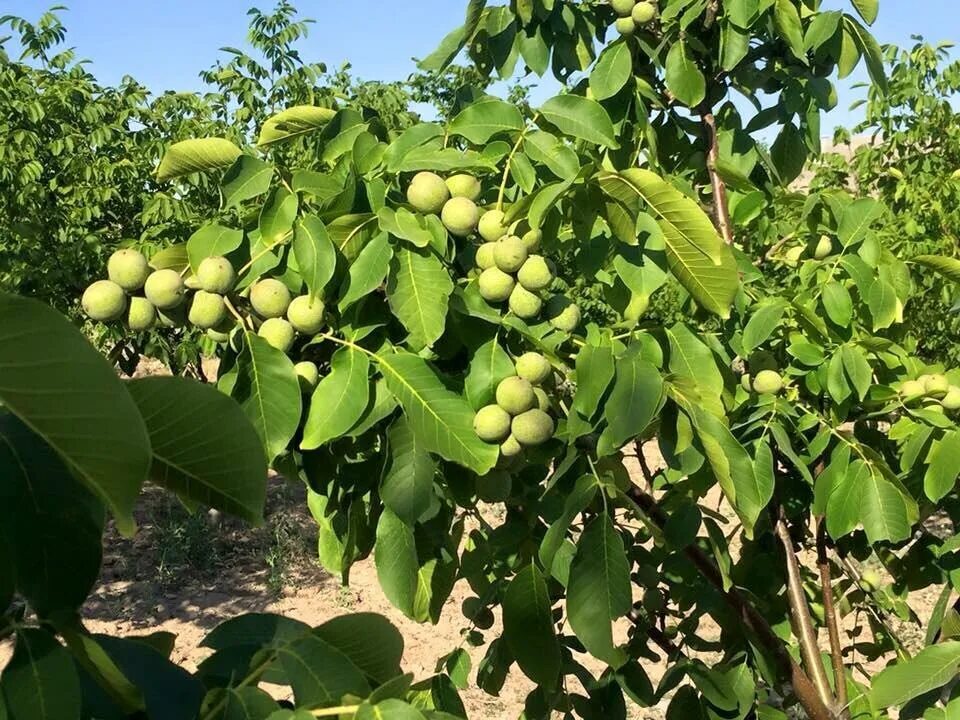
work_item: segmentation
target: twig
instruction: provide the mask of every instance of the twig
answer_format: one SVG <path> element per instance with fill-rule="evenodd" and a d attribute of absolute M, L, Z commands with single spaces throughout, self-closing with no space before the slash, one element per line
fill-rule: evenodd
<path fill-rule="evenodd" d="M 817 529 L 817 553 L 825 618 L 829 636 L 832 663 L 835 685 L 835 691 L 840 717 L 845 719 L 849 717 L 846 677 L 840 641 L 838 622 L 834 601 L 830 564 L 827 552 L 827 540 L 825 520 L 820 518 Z"/>
<path fill-rule="evenodd" d="M 806 669 L 812 680 L 823 703 L 829 707 L 834 704 L 834 700 L 822 661 L 816 634 L 804 592 L 799 564 L 782 507 L 776 507 L 775 532 L 784 548 L 787 574 L 787 596 L 791 614 Z"/>
<path fill-rule="evenodd" d="M 726 186 L 718 171 L 719 157 L 719 147 L 715 115 L 709 107 L 705 104 L 700 107 L 701 119 L 708 151 L 707 156 L 707 167 L 712 188 L 714 209 L 716 224 L 726 245 L 733 245 L 734 239 Z"/>
<path fill-rule="evenodd" d="M 783 643 L 760 612 L 749 603 L 735 586 L 725 591 L 722 577 L 714 562 L 695 544 L 690 544 L 684 551 L 688 558 L 702 575 L 736 613 L 747 628 L 773 656 L 780 674 L 789 678 L 797 698 L 811 720 L 833 720 L 833 714 L 822 700 L 810 679 L 787 651 Z M 662 528 L 666 525 L 666 515 L 655 499 L 635 485 L 627 491 L 653 522 Z"/>
<path fill-rule="evenodd" d="M 670 640 L 661 630 L 650 623 L 633 608 L 628 615 L 628 619 L 639 629 L 645 633 L 657 646 L 671 658 L 680 657 L 684 656 L 683 651 Z"/>

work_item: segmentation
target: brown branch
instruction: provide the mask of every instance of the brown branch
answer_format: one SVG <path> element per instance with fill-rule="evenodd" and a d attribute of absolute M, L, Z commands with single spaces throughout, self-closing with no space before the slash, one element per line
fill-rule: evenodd
<path fill-rule="evenodd" d="M 782 508 L 778 508 L 778 516 L 775 521 L 775 532 L 783 547 L 786 561 L 787 579 L 787 595 L 792 620 L 799 643 L 804 663 L 821 699 L 825 705 L 832 706 L 834 699 L 823 664 L 815 630 L 805 596 L 800 571 L 800 567 Z"/>
<path fill-rule="evenodd" d="M 716 120 L 711 108 L 707 104 L 708 100 L 699 108 L 707 149 L 707 167 L 712 188 L 715 222 L 726 245 L 733 245 L 734 239 L 726 186 L 718 171 L 719 159 L 719 146 L 717 132 Z"/>
<path fill-rule="evenodd" d="M 830 564 L 827 552 L 827 539 L 825 523 L 825 519 L 820 519 L 817 528 L 817 553 L 825 618 L 828 630 L 831 652 L 831 658 L 835 684 L 835 692 L 840 718 L 849 718 L 847 686 L 839 633 L 838 619 L 834 602 Z"/>
<path fill-rule="evenodd" d="M 661 630 L 650 623 L 633 608 L 628 615 L 628 619 L 639 629 L 643 632 L 669 657 L 683 656 L 683 651 L 672 642 Z"/>
<path fill-rule="evenodd" d="M 719 11 L 719 0 L 710 0 L 707 7 L 704 22 L 704 27 L 709 30 L 711 28 L 715 21 Z"/>
<path fill-rule="evenodd" d="M 790 655 L 783 643 L 757 609 L 753 607 L 736 587 L 725 590 L 721 573 L 713 561 L 696 544 L 690 544 L 684 551 L 688 558 L 702 575 L 737 614 L 743 624 L 773 656 L 780 674 L 790 680 L 797 698 L 811 720 L 833 720 L 834 716 L 820 697 L 809 677 Z M 655 499 L 636 486 L 630 486 L 629 495 L 654 523 L 662 529 L 666 524 L 666 515 Z"/>

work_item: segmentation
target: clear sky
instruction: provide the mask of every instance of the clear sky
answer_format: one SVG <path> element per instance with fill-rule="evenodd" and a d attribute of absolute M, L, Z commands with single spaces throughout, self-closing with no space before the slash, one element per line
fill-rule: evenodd
<path fill-rule="evenodd" d="M 70 8 L 63 15 L 68 31 L 67 44 L 75 47 L 80 55 L 92 61 L 92 70 L 104 83 L 114 83 L 128 73 L 152 89 L 194 90 L 202 88 L 196 73 L 210 66 L 218 56 L 218 48 L 225 45 L 243 46 L 247 22 L 246 9 L 254 4 L 268 11 L 274 0 L 164 0 L 160 2 L 133 0 L 59 0 Z M 413 57 L 423 57 L 431 51 L 446 32 L 462 22 L 466 0 L 366 0 L 362 2 L 338 0 L 294 0 L 302 15 L 317 20 L 301 47 L 304 60 L 325 62 L 331 69 L 349 59 L 358 78 L 396 80 L 406 78 L 414 69 Z M 920 34 L 932 41 L 960 39 L 960 0 L 881 0 L 880 17 L 872 30 L 881 43 L 911 44 L 911 35 Z M 855 122 L 861 115 L 847 112 L 848 105 L 862 94 L 843 84 L 840 89 L 840 106 L 822 124 L 825 135 L 835 126 Z M 11 13 L 35 20 L 54 0 L 0 0 L 0 16 Z M 850 0 L 823 0 L 823 7 L 850 10 Z M 547 82 L 537 95 L 545 95 L 553 86 Z M 862 68 L 853 79 L 863 79 Z"/>

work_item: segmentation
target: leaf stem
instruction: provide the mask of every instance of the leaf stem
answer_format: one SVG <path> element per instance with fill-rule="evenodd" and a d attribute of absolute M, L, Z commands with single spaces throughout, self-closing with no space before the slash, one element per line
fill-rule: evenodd
<path fill-rule="evenodd" d="M 274 249 L 288 240 L 293 234 L 293 230 L 289 230 L 278 239 L 260 251 L 255 255 L 244 265 L 236 272 L 238 277 L 251 268 L 255 262 Z"/>
<path fill-rule="evenodd" d="M 359 710 L 360 706 L 356 705 L 341 706 L 317 709 L 309 712 L 315 717 L 329 717 L 343 714 L 348 715 L 353 715 Z"/>
<path fill-rule="evenodd" d="M 519 150 L 527 134 L 533 127 L 540 115 L 536 113 L 529 124 L 524 127 L 507 158 L 502 176 L 502 180 L 499 188 L 496 209 L 502 211 L 504 197 L 507 183 L 513 159 L 516 154 Z"/>

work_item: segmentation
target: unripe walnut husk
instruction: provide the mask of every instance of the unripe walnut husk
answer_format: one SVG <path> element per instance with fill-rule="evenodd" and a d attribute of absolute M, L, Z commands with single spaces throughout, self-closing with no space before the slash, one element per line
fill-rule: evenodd
<path fill-rule="evenodd" d="M 284 353 L 288 352 L 292 346 L 295 338 L 295 332 L 291 324 L 282 318 L 269 318 L 263 322 L 258 331 L 258 335 L 268 342 L 270 345 Z"/>
<path fill-rule="evenodd" d="M 507 233 L 507 227 L 504 225 L 505 215 L 501 210 L 489 210 L 481 215 L 478 225 L 478 231 L 482 238 L 487 242 L 496 242 Z"/>
<path fill-rule="evenodd" d="M 554 435 L 554 424 L 552 418 L 542 410 L 534 408 L 514 417 L 511 426 L 512 434 L 522 446 L 535 446 L 545 443 Z"/>
<path fill-rule="evenodd" d="M 221 295 L 201 290 L 193 294 L 188 317 L 190 322 L 196 327 L 207 330 L 218 326 L 226 319 L 227 311 L 224 299 Z"/>
<path fill-rule="evenodd" d="M 131 293 L 141 289 L 150 273 L 150 269 L 147 261 L 143 254 L 134 249 L 127 248 L 118 250 L 112 254 L 108 261 L 107 267 L 109 279 L 121 287 L 124 291 Z"/>
<path fill-rule="evenodd" d="M 293 299 L 287 309 L 287 319 L 297 332 L 307 335 L 316 335 L 324 328 L 324 315 L 325 307 L 323 302 L 318 298 L 305 295 Z"/>
<path fill-rule="evenodd" d="M 510 434 L 511 417 L 509 413 L 498 405 L 492 404 L 482 408 L 476 413 L 473 424 L 474 429 L 478 437 L 485 442 L 492 443 L 500 443 Z"/>
<path fill-rule="evenodd" d="M 483 271 L 478 279 L 478 286 L 480 294 L 486 301 L 494 303 L 503 302 L 509 298 L 516 284 L 514 278 L 496 267 L 492 267 Z"/>
<path fill-rule="evenodd" d="M 441 213 L 441 221 L 449 232 L 456 237 L 467 237 L 475 231 L 480 217 L 480 210 L 471 199 L 464 197 L 454 197 L 447 201 L 443 206 Z"/>
<path fill-rule="evenodd" d="M 220 256 L 206 257 L 198 267 L 196 276 L 200 289 L 213 293 L 224 295 L 232 290 L 236 282 L 236 274 L 231 262 L 227 258 Z"/>
<path fill-rule="evenodd" d="M 161 310 L 170 310 L 177 307 L 183 302 L 186 292 L 186 288 L 180 274 L 174 270 L 169 268 L 155 271 L 149 275 L 144 284 L 144 293 L 147 299 L 156 307 Z"/>
<path fill-rule="evenodd" d="M 81 301 L 84 312 L 93 320 L 104 322 L 116 320 L 123 316 L 127 306 L 127 299 L 122 287 L 111 280 L 100 280 L 91 284 L 84 292 Z"/>
<path fill-rule="evenodd" d="M 290 292 L 284 283 L 274 278 L 268 278 L 259 281 L 253 285 L 250 291 L 250 303 L 257 315 L 264 319 L 279 318 L 285 314 L 291 302 Z"/>
<path fill-rule="evenodd" d="M 529 381 L 517 376 L 512 376 L 501 381 L 496 388 L 496 404 L 512 416 L 518 415 L 535 407 L 537 402 L 533 386 Z"/>
<path fill-rule="evenodd" d="M 424 171 L 414 176 L 407 189 L 407 200 L 418 212 L 435 214 L 440 213 L 444 205 L 450 199 L 450 191 L 442 178 L 434 173 Z"/>

